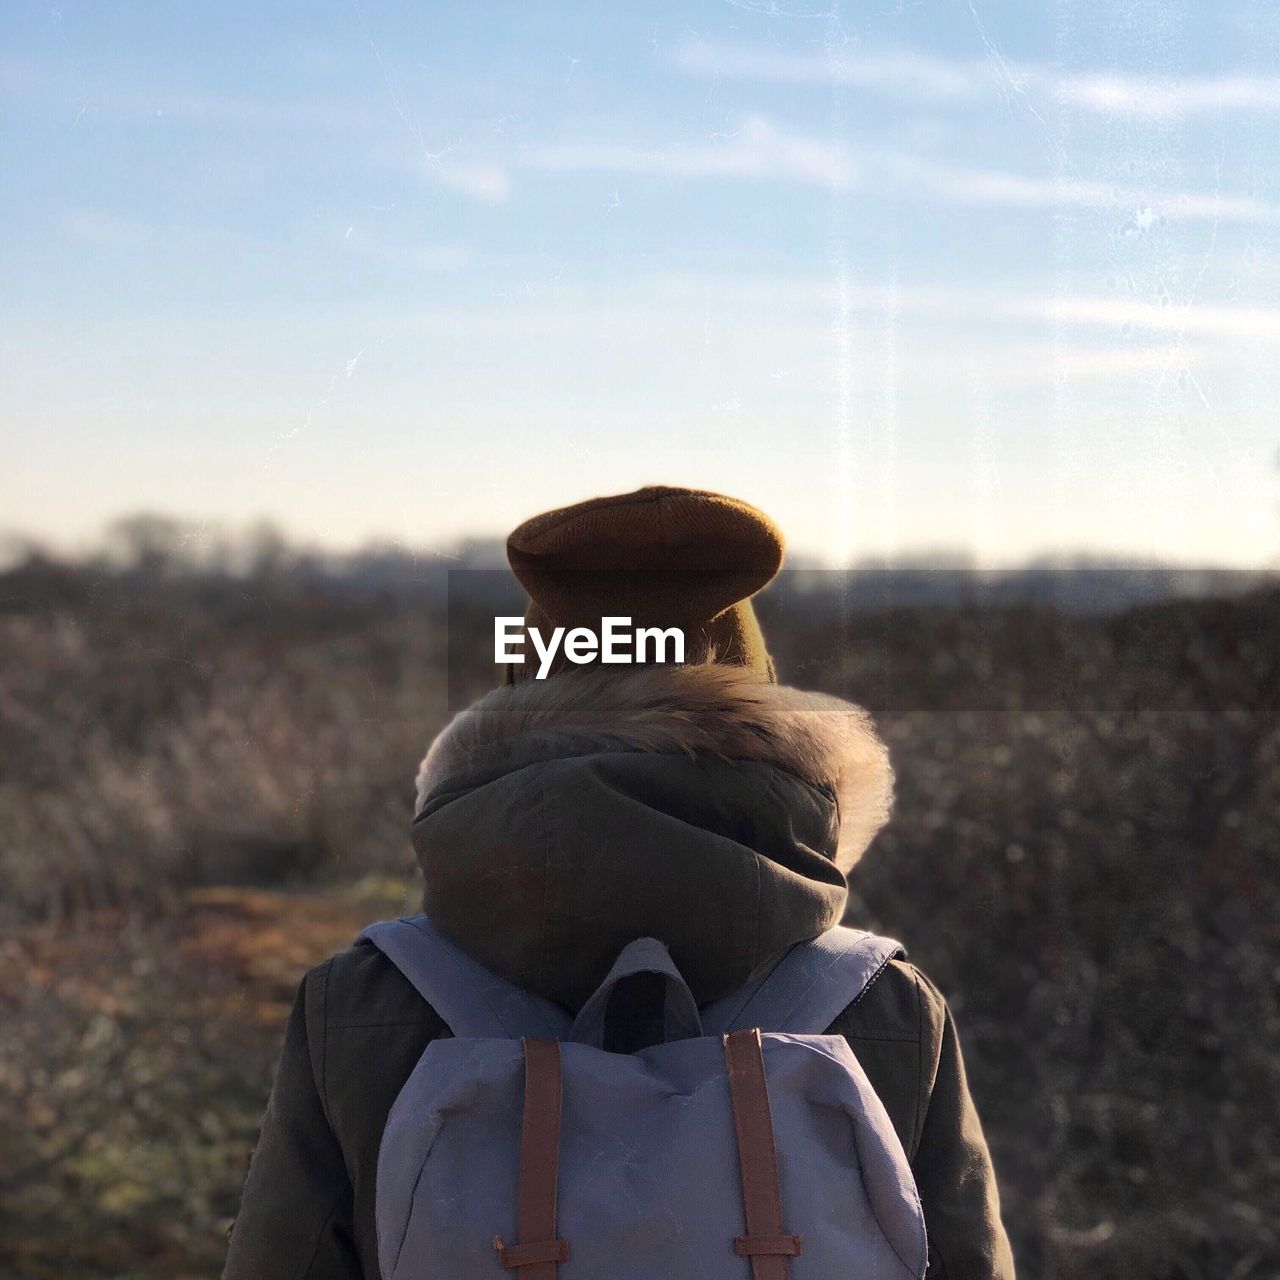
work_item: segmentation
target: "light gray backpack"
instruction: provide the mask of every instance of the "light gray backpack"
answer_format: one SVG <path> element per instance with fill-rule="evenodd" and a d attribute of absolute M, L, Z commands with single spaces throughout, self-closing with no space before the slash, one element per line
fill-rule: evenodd
<path fill-rule="evenodd" d="M 700 1010 L 664 945 L 648 937 L 625 946 L 603 984 L 573 1019 L 561 1006 L 521 991 L 468 958 L 419 915 L 369 926 L 360 936 L 383 950 L 454 1032 L 428 1045 L 389 1113 L 378 1158 L 376 1208 L 379 1259 L 383 1280 L 476 1280 L 514 1271 L 513 1280 L 920 1280 L 927 1265 L 924 1220 L 914 1179 L 888 1115 L 843 1036 L 822 1033 L 902 949 L 894 941 L 842 927 L 796 947 L 750 988 Z M 664 1042 L 627 1055 L 603 1050 L 605 1010 L 615 984 L 637 972 L 665 978 Z"/>

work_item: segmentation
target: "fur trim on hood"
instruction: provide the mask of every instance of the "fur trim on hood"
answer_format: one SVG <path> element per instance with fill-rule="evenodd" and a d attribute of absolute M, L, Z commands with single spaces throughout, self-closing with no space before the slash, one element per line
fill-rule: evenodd
<path fill-rule="evenodd" d="M 638 667 L 624 673 L 598 665 L 493 690 L 454 717 L 432 743 L 418 772 L 415 815 L 448 777 L 496 742 L 530 741 L 567 755 L 599 749 L 676 754 L 768 763 L 780 767 L 833 794 L 840 814 L 836 866 L 848 873 L 889 818 L 895 781 L 888 753 L 865 709 L 836 697 L 769 683 L 749 669 L 725 664 L 704 664 Z"/>

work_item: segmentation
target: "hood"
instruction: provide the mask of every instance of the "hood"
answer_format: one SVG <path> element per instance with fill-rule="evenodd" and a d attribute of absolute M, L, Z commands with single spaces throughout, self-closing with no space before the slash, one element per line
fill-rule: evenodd
<path fill-rule="evenodd" d="M 838 924 L 848 894 L 845 876 L 889 817 L 894 779 L 887 752 L 864 709 L 839 699 L 770 683 L 748 668 L 704 663 L 636 668 L 625 673 L 593 666 L 493 691 L 456 716 L 433 742 L 419 770 L 412 841 L 425 881 L 424 908 L 440 932 L 487 967 L 519 985 L 576 1010 L 599 984 L 622 946 L 640 935 L 663 940 L 701 1005 L 734 991 L 795 944 Z"/>

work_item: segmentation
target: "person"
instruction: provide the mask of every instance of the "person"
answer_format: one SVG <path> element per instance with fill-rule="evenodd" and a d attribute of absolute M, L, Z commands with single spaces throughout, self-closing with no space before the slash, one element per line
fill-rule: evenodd
<path fill-rule="evenodd" d="M 564 659 L 541 681 L 533 664 L 506 665 L 501 684 L 458 715 L 433 742 L 419 770 L 412 837 L 424 881 L 424 908 L 435 930 L 490 971 L 571 1011 L 580 1008 L 626 943 L 645 935 L 664 942 L 700 1006 L 740 989 L 791 948 L 839 924 L 848 898 L 846 875 L 890 815 L 893 769 L 867 712 L 848 702 L 780 684 L 750 600 L 782 565 L 782 535 L 764 514 L 738 500 L 704 491 L 655 486 L 546 513 L 523 523 L 508 539 L 508 558 L 531 600 L 525 617 L 532 626 L 588 625 L 611 613 L 685 632 L 684 663 L 573 666 Z M 393 1103 L 429 1042 L 450 1032 L 381 950 L 363 943 L 333 956 L 304 975 L 288 1024 L 277 1074 L 230 1239 L 224 1280 L 377 1280 L 375 1185 L 380 1138 Z M 916 1181 L 926 1224 L 929 1280 L 1005 1280 L 1014 1276 L 991 1159 L 969 1090 L 954 1018 L 938 988 L 911 962 L 895 958 L 828 1030 L 845 1037 L 888 1113 Z M 650 1042 L 652 1014 L 640 987 L 610 1007 L 607 1047 L 623 1051 Z"/>

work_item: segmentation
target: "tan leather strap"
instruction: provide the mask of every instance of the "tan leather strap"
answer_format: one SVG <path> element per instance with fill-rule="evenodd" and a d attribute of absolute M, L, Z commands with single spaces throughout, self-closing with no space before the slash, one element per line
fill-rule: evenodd
<path fill-rule="evenodd" d="M 499 1235 L 492 1241 L 501 1266 L 506 1269 L 520 1268 L 522 1280 L 556 1280 L 557 1264 L 569 1258 L 568 1243 L 556 1238 L 556 1206 L 562 1086 L 559 1044 L 553 1039 L 526 1037 L 522 1041 L 525 1071 L 517 1214 L 518 1245 L 506 1246 Z"/>
<path fill-rule="evenodd" d="M 801 1254 L 802 1237 L 784 1233 L 775 1143 L 767 1089 L 760 1032 L 755 1028 L 725 1034 L 723 1041 L 739 1156 L 747 1234 L 734 1239 L 734 1252 L 751 1260 L 753 1280 L 788 1280 L 786 1257 Z"/>
<path fill-rule="evenodd" d="M 735 1237 L 734 1250 L 739 1256 L 750 1257 L 765 1255 L 794 1256 L 801 1253 L 802 1237 L 794 1235 L 785 1235 L 769 1236 L 760 1235 L 745 1237 Z"/>

